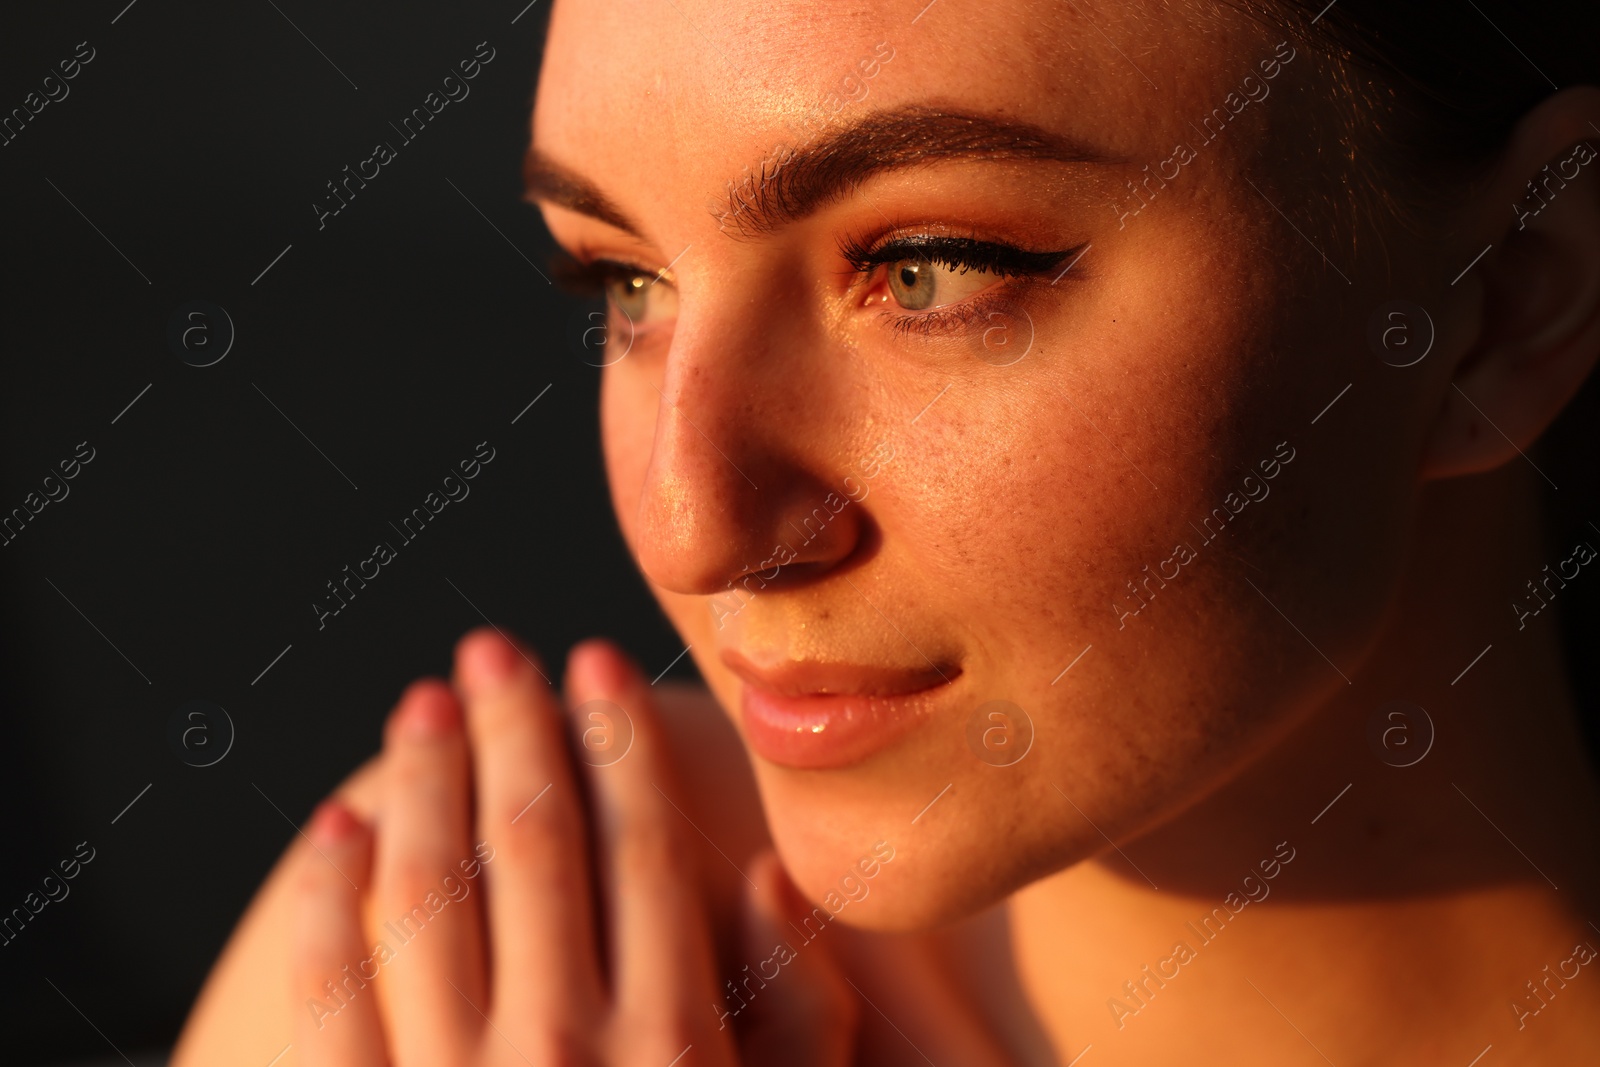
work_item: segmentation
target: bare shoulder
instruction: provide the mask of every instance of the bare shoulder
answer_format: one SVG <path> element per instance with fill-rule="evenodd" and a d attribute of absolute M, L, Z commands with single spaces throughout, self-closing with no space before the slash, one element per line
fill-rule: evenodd
<path fill-rule="evenodd" d="M 289 1046 L 293 1025 L 287 945 L 292 915 L 291 872 L 311 844 L 297 834 L 270 872 L 235 928 L 190 1012 L 168 1067 L 186 1067 L 238 1061 L 271 1061 Z M 364 819 L 372 819 L 378 805 L 382 770 L 381 760 L 375 755 L 360 766 L 335 789 L 334 794 Z"/>

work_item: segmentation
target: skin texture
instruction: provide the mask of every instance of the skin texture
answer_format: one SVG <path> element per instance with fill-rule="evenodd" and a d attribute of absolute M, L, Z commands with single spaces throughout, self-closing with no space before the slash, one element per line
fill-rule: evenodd
<path fill-rule="evenodd" d="M 1588 375 L 1600 349 L 1600 188 L 1592 169 L 1522 229 L 1506 208 L 1600 116 L 1600 89 L 1559 92 L 1525 118 L 1499 157 L 1404 219 L 1389 209 L 1331 66 L 1300 39 L 1205 5 L 975 2 L 873 6 L 675 0 L 674 4 L 555 5 L 533 118 L 534 148 L 595 186 L 639 232 L 542 200 L 550 232 L 579 259 L 618 259 L 659 280 L 610 330 L 632 342 L 603 372 L 602 434 L 613 501 L 626 542 L 736 732 L 743 684 L 720 654 L 960 670 L 935 714 L 888 748 L 839 769 L 802 770 L 752 758 L 766 831 L 800 893 L 820 903 L 878 841 L 895 849 L 832 943 L 890 1027 L 920 1015 L 972 1019 L 927 1040 L 935 1062 L 1068 1062 L 1092 1044 L 1094 1063 L 1466 1063 L 1491 1043 L 1500 1062 L 1568 1062 L 1600 1046 L 1600 979 L 1573 978 L 1535 1017 L 1528 982 L 1600 935 L 1597 783 L 1580 747 L 1552 619 L 1517 628 L 1505 605 L 1546 562 L 1536 520 L 1540 475 L 1523 457 Z M 867 115 L 912 107 L 951 108 L 1030 124 L 1090 146 L 1099 162 L 952 160 L 887 171 L 770 233 L 729 225 L 727 192 L 780 146 L 820 138 Z M 1037 251 L 1087 248 L 1065 276 L 973 289 L 984 316 L 938 334 L 894 329 L 881 284 L 853 273 L 839 242 L 893 232 L 971 235 Z M 471 953 L 526 952 L 521 915 L 438 968 L 547 1008 L 588 949 L 575 948 L 516 978 L 485 974 Z M 419 772 L 462 839 L 490 748 L 473 724 L 471 669 L 457 663 L 471 750 Z M 790 987 L 842 1034 L 861 1023 L 856 1062 L 923 1061 L 870 1036 L 878 1022 L 824 970 Z M 1403 369 L 1384 364 L 1366 341 L 1374 312 L 1398 297 L 1426 308 L 1438 335 L 1424 360 Z M 1392 767 L 1367 740 L 1373 713 L 1396 698 L 1427 707 L 1438 735 L 1421 763 Z M 708 929 L 644 968 L 658 982 L 716 990 L 707 939 L 723 935 L 730 897 L 714 889 Z M 967 731 L 982 704 L 1012 702 L 1034 730 L 1026 756 L 1002 767 L 977 757 Z M 374 820 L 377 852 L 413 847 L 427 820 L 384 815 L 409 795 L 391 784 L 341 840 L 358 868 Z M 215 1047 L 247 980 L 218 978 L 191 1023 L 190 1050 Z M 1272 60 L 1279 72 L 1204 146 L 1194 126 Z M 363 905 L 307 874 L 299 929 Z M 477 1024 L 469 1015 L 437 1020 L 412 1044 L 444 1063 Z M 781 541 L 801 551 L 752 597 L 727 592 Z M 794 526 L 851 483 L 870 487 L 803 546 Z M 362 1048 L 394 1034 L 425 994 L 394 989 Z M 1182 143 L 1196 156 L 1143 200 L 1130 190 Z M 917 953 L 938 953 L 981 978 L 929 984 Z M 653 876 L 693 914 L 692 873 L 667 867 Z M 1195 952 L 1171 978 L 1147 979 L 1181 940 Z M 1226 937 L 1202 938 L 1188 926 L 1222 906 Z M 1132 594 L 1183 543 L 1195 557 Z M 507 780 L 534 781 L 549 754 L 534 750 Z M 635 925 L 615 951 L 650 955 L 649 937 Z M 1218 507 L 1232 517 L 1211 540 L 1197 526 Z M 655 820 L 662 805 L 640 789 L 634 811 Z M 715 809 L 720 793 L 699 782 L 685 791 Z M 687 1034 L 647 1032 L 651 1055 Z M 638 695 L 623 702 L 645 723 L 656 715 Z M 598 1062 L 639 1063 L 610 1043 Z"/>

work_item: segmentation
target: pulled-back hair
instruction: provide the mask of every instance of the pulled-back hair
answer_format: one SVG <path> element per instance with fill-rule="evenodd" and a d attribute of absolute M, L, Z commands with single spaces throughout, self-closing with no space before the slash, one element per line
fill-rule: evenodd
<path fill-rule="evenodd" d="M 1485 0 L 1238 0 L 1234 6 L 1305 43 L 1335 65 L 1351 106 L 1362 111 L 1381 148 L 1366 169 L 1411 192 L 1476 177 L 1500 152 L 1521 117 L 1554 92 L 1578 85 L 1600 85 L 1600 2 L 1591 0 L 1537 3 Z M 1569 555 L 1578 539 L 1600 548 L 1600 465 L 1596 437 L 1600 416 L 1600 375 L 1594 373 L 1534 449 L 1535 462 L 1559 488 L 1544 490 L 1543 533 L 1550 561 Z M 1594 764 L 1600 761 L 1600 578 L 1571 582 L 1557 603 L 1569 671 Z M 1600 145 L 1600 114 L 1596 116 L 1592 144 Z"/>

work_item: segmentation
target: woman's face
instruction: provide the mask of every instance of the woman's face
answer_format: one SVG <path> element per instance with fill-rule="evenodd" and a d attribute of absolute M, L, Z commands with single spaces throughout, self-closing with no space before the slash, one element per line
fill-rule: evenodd
<path fill-rule="evenodd" d="M 1423 301 L 1433 286 L 1398 293 L 1326 223 L 1338 209 L 1335 95 L 1305 41 L 1286 41 L 1225 9 L 1183 17 L 1165 5 L 941 0 L 875 5 L 677 0 L 671 3 L 556 5 L 534 115 L 534 183 L 553 234 L 578 259 L 620 261 L 642 276 L 616 280 L 601 404 L 604 445 L 616 514 L 647 580 L 751 748 L 769 822 L 787 867 L 813 898 L 859 883 L 858 861 L 882 841 L 896 851 L 843 919 L 883 927 L 918 926 L 969 912 L 1045 874 L 1171 818 L 1237 772 L 1347 680 L 1367 653 L 1394 585 L 1432 397 L 1445 386 L 1450 337 L 1409 377 L 1379 363 L 1366 342 L 1371 312 L 1397 295 Z M 1404 271 L 1413 246 L 1388 237 L 1386 262 Z"/>

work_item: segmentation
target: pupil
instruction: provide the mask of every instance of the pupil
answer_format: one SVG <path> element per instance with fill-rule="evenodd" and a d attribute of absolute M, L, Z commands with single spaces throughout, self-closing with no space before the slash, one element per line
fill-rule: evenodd
<path fill-rule="evenodd" d="M 913 265 L 902 267 L 900 274 L 900 279 L 902 284 L 908 287 L 914 286 L 918 279 L 918 268 Z"/>

